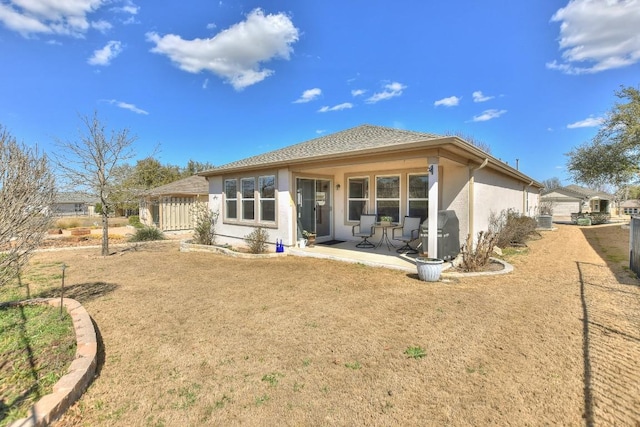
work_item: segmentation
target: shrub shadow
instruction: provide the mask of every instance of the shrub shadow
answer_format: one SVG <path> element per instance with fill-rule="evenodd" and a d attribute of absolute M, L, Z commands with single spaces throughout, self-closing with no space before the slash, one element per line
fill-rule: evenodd
<path fill-rule="evenodd" d="M 45 298 L 57 298 L 62 297 L 74 299 L 83 304 L 102 297 L 112 292 L 117 289 L 120 285 L 106 282 L 87 282 L 64 287 L 64 294 L 60 287 L 52 288 L 39 293 L 34 297 Z"/>

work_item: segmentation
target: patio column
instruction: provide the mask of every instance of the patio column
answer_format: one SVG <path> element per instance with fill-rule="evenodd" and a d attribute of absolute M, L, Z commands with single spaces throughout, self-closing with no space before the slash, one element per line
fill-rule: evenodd
<path fill-rule="evenodd" d="M 428 157 L 428 165 L 429 177 L 428 184 L 428 246 L 427 248 L 428 256 L 432 258 L 437 258 L 439 254 L 437 252 L 437 242 L 438 232 L 437 228 L 438 224 L 438 212 L 439 208 L 438 204 L 439 196 L 438 167 L 439 157 Z"/>

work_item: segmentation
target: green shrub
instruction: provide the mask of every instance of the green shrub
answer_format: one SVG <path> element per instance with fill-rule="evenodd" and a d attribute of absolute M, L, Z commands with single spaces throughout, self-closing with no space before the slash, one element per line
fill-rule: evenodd
<path fill-rule="evenodd" d="M 142 227 L 143 225 L 140 221 L 140 219 L 138 215 L 132 215 L 128 217 L 128 224 L 132 226 L 138 228 Z"/>
<path fill-rule="evenodd" d="M 216 235 L 215 226 L 219 213 L 211 211 L 206 205 L 196 208 L 194 213 L 195 219 L 194 235 L 193 242 L 197 244 L 208 245 L 212 245 L 215 243 Z"/>
<path fill-rule="evenodd" d="M 247 235 L 246 235 L 244 239 L 248 246 L 250 252 L 256 254 L 263 253 L 267 251 L 267 246 L 268 232 L 261 227 L 253 228 L 253 231 Z"/>
<path fill-rule="evenodd" d="M 162 232 L 158 228 L 152 227 L 143 226 L 143 227 L 137 229 L 135 234 L 131 237 L 130 241 L 133 242 L 151 241 L 160 240 L 164 240 L 165 238 Z"/>

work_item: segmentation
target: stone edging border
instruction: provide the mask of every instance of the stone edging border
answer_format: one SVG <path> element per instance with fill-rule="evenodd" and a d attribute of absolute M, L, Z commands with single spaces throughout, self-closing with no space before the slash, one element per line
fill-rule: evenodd
<path fill-rule="evenodd" d="M 491 257 L 490 260 L 493 262 L 498 263 L 503 265 L 503 269 L 495 271 L 475 272 L 458 272 L 443 270 L 442 275 L 443 278 L 459 278 L 479 276 L 486 276 L 506 274 L 510 273 L 515 269 L 512 265 L 503 260 L 496 258 Z"/>
<path fill-rule="evenodd" d="M 91 318 L 88 313 L 80 303 L 74 299 L 64 298 L 63 305 L 71 317 L 74 327 L 77 345 L 75 357 L 67 371 L 53 387 L 53 393 L 43 396 L 30 408 L 28 417 L 12 422 L 8 427 L 36 427 L 48 425 L 62 415 L 84 392 L 95 375 L 97 364 L 97 336 Z M 56 307 L 60 307 L 60 298 L 43 298 L 12 303 L 8 303 L 9 306 L 41 304 L 46 304 Z"/>
<path fill-rule="evenodd" d="M 205 252 L 218 253 L 233 257 L 250 259 L 269 258 L 273 258 L 287 255 L 284 253 L 274 253 L 254 254 L 234 251 L 223 247 L 217 246 L 196 244 L 192 243 L 188 240 L 182 240 L 180 243 L 180 252 Z"/>

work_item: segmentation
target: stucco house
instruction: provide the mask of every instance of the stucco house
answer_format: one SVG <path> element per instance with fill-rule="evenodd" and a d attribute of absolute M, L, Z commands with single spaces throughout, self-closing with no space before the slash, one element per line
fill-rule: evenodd
<path fill-rule="evenodd" d="M 640 214 L 640 200 L 636 199 L 632 199 L 624 201 L 620 204 L 620 213 L 624 215 L 628 215 L 635 216 Z"/>
<path fill-rule="evenodd" d="M 201 173 L 209 182 L 209 207 L 220 215 L 215 229 L 220 240 L 243 239 L 254 227 L 261 226 L 268 230 L 271 243 L 280 238 L 285 245 L 293 246 L 303 230 L 315 233 L 317 242 L 332 240 L 357 241 L 352 235 L 352 228 L 360 219 L 362 213 L 391 216 L 395 222 L 402 222 L 405 215 L 420 216 L 429 225 L 428 256 L 437 256 L 438 211 L 455 210 L 459 224 L 460 240 L 488 228 L 490 214 L 510 208 L 527 215 L 535 215 L 542 185 L 529 177 L 456 136 L 444 136 L 369 125 L 363 125 L 223 165 Z"/>
<path fill-rule="evenodd" d="M 140 202 L 139 213 L 141 223 L 150 226 L 154 226 L 163 231 L 189 230 L 195 228 L 194 215 L 198 205 L 207 203 L 209 196 L 209 187 L 207 181 L 203 176 L 195 175 L 155 188 L 146 192 Z"/>
<path fill-rule="evenodd" d="M 58 192 L 52 208 L 54 216 L 92 216 L 96 215 L 95 210 L 95 206 L 98 201 L 95 197 L 79 192 Z"/>
<path fill-rule="evenodd" d="M 569 185 L 541 192 L 540 200 L 546 202 L 550 202 L 553 207 L 553 221 L 565 221 L 571 219 L 571 214 L 582 213 L 610 213 L 613 197 L 606 193 L 586 188 L 576 185 Z"/>

